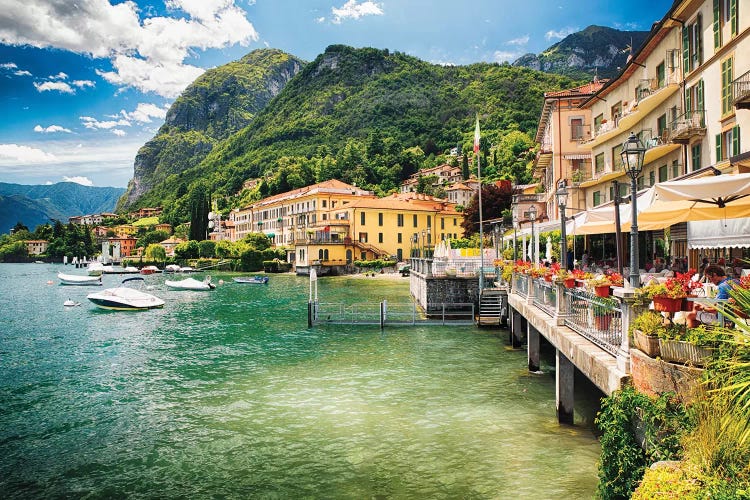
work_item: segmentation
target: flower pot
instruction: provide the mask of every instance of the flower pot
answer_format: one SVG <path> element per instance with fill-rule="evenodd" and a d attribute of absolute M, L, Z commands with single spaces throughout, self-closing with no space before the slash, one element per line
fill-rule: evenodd
<path fill-rule="evenodd" d="M 544 275 L 544 280 L 548 282 L 551 282 L 552 280 L 552 276 L 548 274 L 546 275 Z"/>
<path fill-rule="evenodd" d="M 598 330 L 608 330 L 611 322 L 612 316 L 608 315 L 595 315 L 594 318 L 595 328 Z"/>
<path fill-rule="evenodd" d="M 658 312 L 663 312 L 674 313 L 682 310 L 682 302 L 683 298 L 655 297 L 653 296 L 654 310 Z"/>
<path fill-rule="evenodd" d="M 608 285 L 598 285 L 594 287 L 594 291 L 597 296 L 602 297 L 608 297 L 610 294 L 610 286 Z"/>
<path fill-rule="evenodd" d="M 639 330 L 635 329 L 633 332 L 633 338 L 635 347 L 650 357 L 654 358 L 660 355 L 659 341 L 658 337 L 645 334 Z"/>
<path fill-rule="evenodd" d="M 564 286 L 567 288 L 572 288 L 576 287 L 576 280 L 573 278 L 567 278 L 563 280 Z"/>
<path fill-rule="evenodd" d="M 667 340 L 659 339 L 659 344 L 660 356 L 664 361 L 703 366 L 710 360 L 713 354 L 713 350 L 708 348 L 698 346 L 689 342 L 674 340 Z"/>

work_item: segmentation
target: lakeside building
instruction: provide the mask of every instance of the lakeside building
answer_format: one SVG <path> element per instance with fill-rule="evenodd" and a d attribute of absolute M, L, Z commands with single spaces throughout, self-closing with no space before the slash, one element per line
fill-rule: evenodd
<path fill-rule="evenodd" d="M 49 243 L 47 240 L 25 240 L 24 243 L 26 244 L 29 255 L 39 255 L 45 253 L 48 247 Z"/>
<path fill-rule="evenodd" d="M 549 179 L 567 180 L 570 206 L 588 210 L 613 202 L 615 195 L 614 181 L 618 181 L 621 196 L 629 194 L 630 180 L 625 173 L 620 154 L 624 143 L 632 131 L 646 147 L 642 172 L 636 182 L 639 192 L 663 181 L 720 174 L 727 175 L 750 171 L 750 56 L 750 9 L 736 1 L 683 0 L 675 2 L 661 20 L 656 23 L 640 49 L 632 55 L 620 73 L 582 101 L 579 108 L 585 124 L 588 116 L 594 117 L 580 139 L 579 154 L 592 157 L 575 168 L 565 163 L 566 143 L 550 141 L 546 133 L 537 133 L 537 141 L 545 152 L 537 163 L 547 188 L 546 204 L 554 210 L 554 185 Z M 690 222 L 673 225 L 670 230 L 670 256 L 689 256 L 692 267 L 702 254 L 721 252 L 730 257 L 743 257 L 743 250 L 719 234 L 718 225 L 706 222 Z M 662 230 L 645 235 L 647 244 L 641 246 L 641 263 L 651 259 L 655 239 L 664 239 Z M 539 132 L 558 117 L 543 111 Z M 740 232 L 750 233 L 750 222 L 745 219 L 735 222 Z M 556 127 L 561 132 L 570 123 L 563 119 Z M 560 219 L 556 211 L 548 211 L 551 219 Z"/>
<path fill-rule="evenodd" d="M 435 176 L 435 180 L 430 187 L 436 188 L 441 187 L 446 188 L 452 185 L 463 181 L 461 166 L 452 166 L 448 164 L 442 164 L 437 166 L 420 170 L 412 175 L 402 183 L 400 189 L 401 193 L 416 192 L 420 179 L 431 176 Z"/>
<path fill-rule="evenodd" d="M 235 227 L 235 239 L 241 239 L 251 232 L 263 232 L 271 241 L 273 246 L 288 248 L 288 261 L 293 262 L 298 273 L 307 273 L 312 266 L 320 266 L 324 273 L 336 267 L 350 265 L 353 261 L 390 257 L 402 260 L 417 248 L 423 251 L 433 247 L 438 240 L 462 236 L 461 219 L 463 215 L 455 210 L 455 204 L 425 195 L 413 193 L 399 193 L 380 199 L 370 192 L 337 180 L 330 180 L 266 198 L 250 206 L 232 211 L 230 218 Z"/>
<path fill-rule="evenodd" d="M 136 247 L 137 239 L 130 237 L 115 237 L 111 238 L 106 238 L 102 243 L 102 255 L 111 257 L 113 261 L 118 261 L 122 258 L 136 256 Z"/>

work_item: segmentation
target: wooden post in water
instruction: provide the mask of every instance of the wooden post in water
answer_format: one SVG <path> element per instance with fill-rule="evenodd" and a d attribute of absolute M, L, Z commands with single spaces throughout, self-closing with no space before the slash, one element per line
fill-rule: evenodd
<path fill-rule="evenodd" d="M 311 328 L 313 325 L 313 316 L 312 312 L 313 310 L 313 306 L 312 301 L 308 301 L 308 328 Z"/>
<path fill-rule="evenodd" d="M 573 425 L 574 421 L 574 384 L 575 366 L 558 348 L 556 351 L 556 403 L 558 422 L 564 424 Z"/>

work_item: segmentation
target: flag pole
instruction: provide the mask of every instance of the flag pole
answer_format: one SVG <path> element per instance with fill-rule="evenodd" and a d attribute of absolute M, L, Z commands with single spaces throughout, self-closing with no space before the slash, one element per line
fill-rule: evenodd
<path fill-rule="evenodd" d="M 481 169 L 479 150 L 480 150 L 480 137 L 479 118 L 477 112 L 474 141 L 474 150 L 477 161 L 478 194 L 479 214 L 480 254 L 479 292 L 480 296 L 484 287 L 484 263 L 483 240 L 483 221 L 482 198 Z"/>

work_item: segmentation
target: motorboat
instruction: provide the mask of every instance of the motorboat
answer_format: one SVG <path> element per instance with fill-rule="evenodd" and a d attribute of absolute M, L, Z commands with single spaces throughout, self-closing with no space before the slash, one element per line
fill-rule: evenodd
<path fill-rule="evenodd" d="M 176 273 L 180 271 L 180 266 L 176 264 L 170 264 L 166 265 L 163 272 L 166 273 Z"/>
<path fill-rule="evenodd" d="M 97 306 L 104 309 L 117 310 L 144 310 L 163 307 L 165 303 L 164 300 L 153 295 L 131 287 L 127 286 L 128 284 L 143 283 L 144 279 L 141 277 L 133 277 L 124 279 L 120 287 L 106 289 L 100 292 L 92 293 L 86 297 Z"/>
<path fill-rule="evenodd" d="M 146 275 L 152 274 L 160 272 L 160 271 L 157 266 L 149 265 L 151 266 L 146 266 L 141 269 L 139 273 Z"/>
<path fill-rule="evenodd" d="M 124 274 L 138 274 L 140 271 L 137 267 L 131 266 L 127 266 L 119 273 Z"/>
<path fill-rule="evenodd" d="M 180 266 L 179 272 L 184 273 L 189 273 L 195 272 L 199 271 L 190 266 L 182 266 L 181 268 Z"/>
<path fill-rule="evenodd" d="M 239 277 L 234 277 L 233 280 L 238 283 L 247 284 L 267 284 L 270 279 L 266 276 L 255 275 L 257 276 Z"/>
<path fill-rule="evenodd" d="M 201 291 L 206 290 L 211 290 L 216 288 L 215 284 L 211 283 L 211 277 L 207 276 L 203 281 L 199 281 L 193 278 L 186 278 L 188 279 L 174 281 L 170 280 L 165 280 L 165 285 L 171 289 L 180 290 L 197 290 Z"/>
<path fill-rule="evenodd" d="M 66 307 L 74 307 L 79 306 L 82 304 L 80 302 L 76 302 L 70 299 L 68 299 L 62 304 Z"/>
<path fill-rule="evenodd" d="M 104 269 L 104 265 L 99 262 L 90 262 L 87 267 L 87 272 L 89 276 L 102 276 Z"/>
<path fill-rule="evenodd" d="M 102 286 L 102 280 L 101 275 L 97 276 L 64 274 L 60 272 L 57 276 L 60 281 L 62 285 L 94 286 Z"/>

